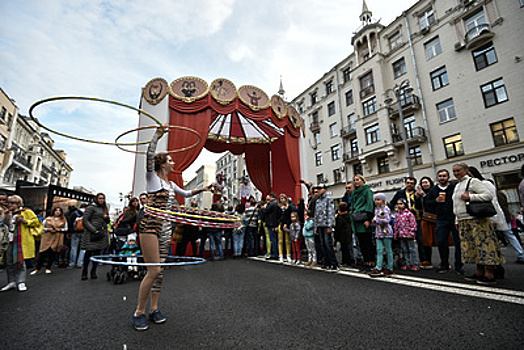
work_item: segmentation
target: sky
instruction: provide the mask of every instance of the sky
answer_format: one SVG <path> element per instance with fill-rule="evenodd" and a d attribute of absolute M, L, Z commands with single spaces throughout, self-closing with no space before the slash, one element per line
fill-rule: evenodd
<path fill-rule="evenodd" d="M 195 0 L 191 1 L 173 0 L 74 0 L 22 0 L 16 1 L 0 0 L 0 48 L 0 86 L 16 103 L 20 114 L 28 116 L 29 106 L 42 99 L 55 96 L 87 96 L 116 101 L 135 107 L 139 107 L 141 90 L 152 78 L 161 77 L 170 82 L 185 76 L 199 77 L 210 83 L 218 77 L 229 78 L 236 86 L 251 85 L 259 87 L 270 96 L 277 93 L 281 76 L 287 100 L 292 100 L 353 51 L 349 39 L 361 24 L 362 0 Z M 51 134 L 56 148 L 66 150 L 68 163 L 74 168 L 69 187 L 78 186 L 105 193 L 112 206 L 122 206 L 119 193 L 128 193 L 132 187 L 134 155 L 120 150 L 116 147 L 82 142 Z M 132 110 L 98 102 L 58 101 L 36 107 L 34 114 L 43 125 L 66 134 L 101 141 L 112 142 L 118 134 L 138 126 L 138 114 Z M 375 18 L 386 26 L 417 0 L 366 0 Z M 182 176 L 189 181 L 202 164 L 214 164 L 220 155 L 204 151 L 197 160 Z M 129 135 L 125 141 L 133 141 L 133 135 Z"/>

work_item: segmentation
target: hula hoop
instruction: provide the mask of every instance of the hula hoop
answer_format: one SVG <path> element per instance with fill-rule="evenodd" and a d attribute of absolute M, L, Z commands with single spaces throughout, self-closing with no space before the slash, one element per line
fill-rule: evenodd
<path fill-rule="evenodd" d="M 33 116 L 33 110 L 38 106 L 45 103 L 61 100 L 83 100 L 101 102 L 124 107 L 135 111 L 145 115 L 159 125 L 157 126 L 162 126 L 160 121 L 152 115 L 141 109 L 115 101 L 91 97 L 75 96 L 58 96 L 47 98 L 36 102 L 29 108 L 29 115 L 32 121 L 42 128 L 52 133 L 71 139 L 89 143 L 119 146 L 136 146 L 150 143 L 150 141 L 122 143 L 118 144 L 113 142 L 100 141 L 88 139 L 66 134 L 55 130 L 48 127 L 39 122 L 38 119 Z"/>
<path fill-rule="evenodd" d="M 170 125 L 168 126 L 164 126 L 164 129 L 176 129 L 181 130 L 188 131 L 194 134 L 198 137 L 198 141 L 195 143 L 189 146 L 173 150 L 168 150 L 167 153 L 176 153 L 186 151 L 191 149 L 197 146 L 201 143 L 202 139 L 201 135 L 195 130 L 187 127 L 174 125 Z M 136 131 L 144 130 L 158 127 L 155 125 L 151 125 L 149 126 L 144 126 L 129 130 L 119 135 L 115 139 L 115 145 L 120 149 L 127 152 L 138 154 L 146 154 L 146 151 L 135 151 L 126 149 L 122 147 L 123 143 L 119 143 L 118 140 L 122 137 Z M 149 143 L 150 141 L 141 143 L 139 144 Z"/>
<path fill-rule="evenodd" d="M 193 257 L 171 256 L 166 257 L 169 259 L 185 260 L 186 261 L 181 261 L 166 263 L 168 262 L 160 263 L 133 263 L 125 261 L 119 261 L 105 260 L 103 259 L 122 258 L 126 258 L 125 256 L 115 255 L 100 255 L 91 257 L 90 260 L 97 263 L 102 264 L 108 265 L 129 266 L 179 266 L 196 265 L 205 263 L 208 260 L 201 258 Z M 142 257 L 142 255 L 138 255 L 135 257 Z"/>
<path fill-rule="evenodd" d="M 152 208 L 145 206 L 145 214 L 161 219 L 177 223 L 188 224 L 195 226 L 207 227 L 216 228 L 237 228 L 242 226 L 239 218 L 233 219 L 236 221 L 224 222 L 216 222 L 217 218 L 202 216 L 200 216 L 200 220 L 192 219 L 178 215 L 182 214 L 174 212 Z"/>

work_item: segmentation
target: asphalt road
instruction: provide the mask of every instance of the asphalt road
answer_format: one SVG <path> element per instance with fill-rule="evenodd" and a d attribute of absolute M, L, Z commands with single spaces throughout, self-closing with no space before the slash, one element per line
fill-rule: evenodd
<path fill-rule="evenodd" d="M 524 314 L 524 265 L 515 265 L 512 251 L 503 248 L 507 260 L 507 277 L 495 287 L 485 287 L 464 281 L 462 276 L 453 274 L 437 275 L 434 271 L 402 272 L 387 279 L 372 279 L 353 270 L 345 270 L 335 273 L 249 259 L 210 262 L 196 266 L 170 268 L 166 273 L 160 308 L 168 320 L 162 325 L 151 325 L 146 332 L 137 332 L 132 328 L 131 315 L 135 307 L 139 281 L 129 281 L 121 285 L 115 285 L 103 278 L 110 267 L 100 266 L 97 280 L 80 281 L 80 270 L 54 269 L 51 275 L 28 276 L 28 292 L 11 291 L 0 293 L 0 349 L 279 349 L 524 349 L 524 339 L 522 322 Z M 0 275 L 0 286 L 6 283 L 5 272 Z"/>

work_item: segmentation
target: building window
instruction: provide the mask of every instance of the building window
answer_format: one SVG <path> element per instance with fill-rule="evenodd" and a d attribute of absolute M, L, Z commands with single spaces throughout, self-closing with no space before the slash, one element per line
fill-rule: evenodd
<path fill-rule="evenodd" d="M 338 136 L 338 128 L 337 123 L 332 123 L 334 124 L 330 124 L 329 129 L 331 138 Z"/>
<path fill-rule="evenodd" d="M 377 158 L 378 171 L 380 175 L 381 174 L 386 173 L 390 171 L 389 166 L 389 160 L 387 154 L 386 156 L 382 156 Z"/>
<path fill-rule="evenodd" d="M 389 46 L 391 51 L 395 50 L 402 45 L 402 38 L 401 33 L 400 31 L 396 31 L 390 38 L 389 36 Z"/>
<path fill-rule="evenodd" d="M 397 78 L 405 74 L 406 74 L 406 67 L 405 60 L 406 59 L 402 58 L 401 59 L 393 63 L 393 67 L 394 77 Z"/>
<path fill-rule="evenodd" d="M 409 153 L 411 160 L 412 165 L 418 165 L 422 164 L 422 161 L 421 150 L 420 146 L 417 146 L 409 148 Z"/>
<path fill-rule="evenodd" d="M 350 90 L 345 93 L 346 101 L 346 106 L 349 106 L 353 104 L 354 102 L 352 90 Z"/>
<path fill-rule="evenodd" d="M 324 179 L 324 175 L 322 172 L 321 174 L 317 174 L 317 184 L 325 183 L 326 181 L 325 177 Z"/>
<path fill-rule="evenodd" d="M 317 92 L 312 92 L 310 96 L 311 96 L 311 104 L 313 105 L 317 103 L 318 101 L 318 97 Z"/>
<path fill-rule="evenodd" d="M 372 144 L 380 140 L 379 125 L 377 124 L 374 125 L 365 129 L 367 144 Z"/>
<path fill-rule="evenodd" d="M 340 170 L 341 169 L 337 169 L 333 170 L 334 183 L 338 183 L 342 182 L 342 174 Z"/>
<path fill-rule="evenodd" d="M 2 108 L 0 112 L 0 117 L 1 119 L 5 119 L 5 115 L 7 111 L 5 107 L 2 107 Z"/>
<path fill-rule="evenodd" d="M 457 134 L 446 138 L 444 138 L 444 145 L 447 158 L 450 158 L 459 156 L 464 155 L 464 151 L 462 141 L 461 135 Z"/>
<path fill-rule="evenodd" d="M 327 95 L 331 94 L 334 90 L 334 87 L 332 79 L 331 81 L 330 81 L 325 84 L 326 88 L 326 93 Z"/>
<path fill-rule="evenodd" d="M 339 160 L 340 158 L 340 145 L 338 144 L 336 145 L 331 147 L 331 156 L 333 161 Z"/>
<path fill-rule="evenodd" d="M 439 37 L 438 36 L 433 39 L 425 44 L 425 49 L 427 57 L 428 61 L 429 60 L 443 52 L 440 43 Z"/>
<path fill-rule="evenodd" d="M 316 123 L 318 126 L 319 121 L 318 114 L 318 112 L 316 111 L 312 113 L 312 123 Z"/>
<path fill-rule="evenodd" d="M 482 30 L 486 28 L 487 23 L 486 21 L 486 17 L 483 10 L 480 11 L 471 16 L 464 20 L 466 29 L 466 36 L 468 40 L 470 40 L 476 37 L 481 34 Z"/>
<path fill-rule="evenodd" d="M 472 52 L 473 57 L 475 66 L 477 71 L 481 70 L 493 64 L 499 62 L 492 42 L 491 42 Z"/>
<path fill-rule="evenodd" d="M 304 102 L 302 101 L 298 103 L 298 109 L 299 113 L 303 113 L 304 111 Z"/>
<path fill-rule="evenodd" d="M 10 126 L 11 126 L 12 118 L 13 120 L 13 115 L 10 113 L 8 113 L 7 125 Z"/>
<path fill-rule="evenodd" d="M 444 66 L 430 73 L 431 81 L 434 92 L 435 91 L 445 86 L 449 85 L 449 81 L 447 73 L 446 67 Z"/>
<path fill-rule="evenodd" d="M 363 174 L 363 172 L 362 163 L 358 163 L 353 165 L 353 173 L 354 175 L 359 174 Z"/>
<path fill-rule="evenodd" d="M 355 128 L 355 114 L 353 113 L 349 115 L 348 116 L 348 123 L 350 130 L 354 130 Z"/>
<path fill-rule="evenodd" d="M 360 78 L 360 86 L 361 90 L 360 93 L 360 97 L 363 98 L 373 93 L 374 93 L 374 85 L 373 76 L 372 72 L 370 72 L 364 76 Z"/>
<path fill-rule="evenodd" d="M 357 155 L 359 151 L 358 144 L 358 140 L 359 139 L 355 138 L 350 141 L 350 146 L 352 155 Z"/>
<path fill-rule="evenodd" d="M 419 17 L 419 22 L 421 29 L 427 28 L 433 24 L 435 23 L 435 17 L 434 12 L 432 8 L 431 8 L 427 10 L 426 10 L 423 15 Z"/>
<path fill-rule="evenodd" d="M 499 104 L 508 100 L 507 92 L 502 78 L 497 80 L 481 86 L 481 89 L 485 106 L 487 108 Z"/>
<path fill-rule="evenodd" d="M 315 153 L 315 162 L 316 166 L 321 166 L 323 164 L 322 153 L 323 152 L 319 152 Z"/>
<path fill-rule="evenodd" d="M 335 105 L 334 101 L 328 104 L 328 115 L 330 116 L 335 114 Z"/>
<path fill-rule="evenodd" d="M 451 120 L 456 119 L 455 109 L 454 108 L 453 99 L 450 99 L 445 101 L 438 104 L 437 103 L 437 108 L 440 120 L 440 122 L 446 122 Z"/>
<path fill-rule="evenodd" d="M 315 140 L 315 141 L 317 145 L 321 143 L 320 133 L 316 133 L 314 134 Z"/>
<path fill-rule="evenodd" d="M 490 126 L 495 146 L 500 146 L 512 143 L 519 142 L 519 139 L 514 119 L 510 118 L 505 120 L 491 124 Z"/>
<path fill-rule="evenodd" d="M 416 116 L 412 115 L 404 118 L 404 125 L 406 132 L 406 136 L 408 140 L 414 137 L 415 133 L 415 127 L 416 129 L 415 121 L 415 117 Z"/>
<path fill-rule="evenodd" d="M 364 115 L 365 116 L 369 115 L 377 111 L 377 105 L 376 98 L 374 95 L 374 97 L 362 103 Z"/>
<path fill-rule="evenodd" d="M 350 81 L 350 68 L 347 68 L 343 70 L 343 77 L 344 83 L 345 83 L 349 81 Z"/>
<path fill-rule="evenodd" d="M 6 136 L 1 135 L 0 138 L 0 150 L 4 151 L 6 146 L 7 140 L 5 137 Z"/>

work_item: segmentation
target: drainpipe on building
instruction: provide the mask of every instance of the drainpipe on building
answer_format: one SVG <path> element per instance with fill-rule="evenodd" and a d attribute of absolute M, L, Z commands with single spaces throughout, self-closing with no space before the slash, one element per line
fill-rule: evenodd
<path fill-rule="evenodd" d="M 431 138 L 425 107 L 424 99 L 422 93 L 418 70 L 414 50 L 412 41 L 411 37 L 411 33 L 406 11 L 401 14 L 404 18 L 405 23 L 408 36 L 409 46 L 415 74 L 417 89 L 419 96 L 421 107 L 424 124 L 426 130 L 428 142 L 428 149 L 431 161 L 431 165 L 436 177 L 435 157 L 434 156 Z"/>
<path fill-rule="evenodd" d="M 345 181 L 347 184 L 347 166 L 344 160 L 344 155 L 346 151 L 346 145 L 344 141 L 344 138 L 340 135 L 344 126 L 344 120 L 342 112 L 341 96 L 339 86 L 339 76 L 338 67 L 335 67 L 335 75 L 336 85 L 335 83 L 336 89 L 338 106 L 340 121 L 341 128 L 339 129 L 339 133 L 341 141 L 342 147 L 342 154 L 341 152 L 344 171 L 344 175 Z"/>

